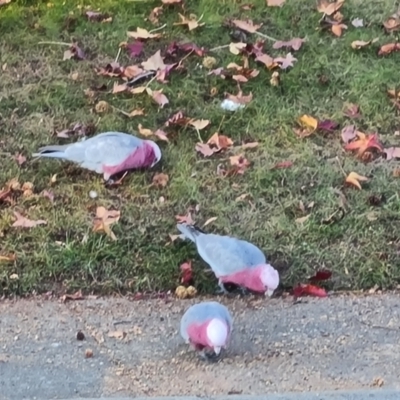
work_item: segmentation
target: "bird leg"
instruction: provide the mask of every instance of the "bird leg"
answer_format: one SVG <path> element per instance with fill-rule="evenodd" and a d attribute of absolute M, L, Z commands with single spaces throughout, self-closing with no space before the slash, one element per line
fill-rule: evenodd
<path fill-rule="evenodd" d="M 229 294 L 229 293 L 226 289 L 223 282 L 220 279 L 218 282 L 219 289 L 217 289 L 216 293 L 217 295 L 222 294 Z"/>

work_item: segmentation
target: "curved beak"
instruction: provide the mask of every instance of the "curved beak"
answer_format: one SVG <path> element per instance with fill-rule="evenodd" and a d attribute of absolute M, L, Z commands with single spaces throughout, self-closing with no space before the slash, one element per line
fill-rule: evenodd
<path fill-rule="evenodd" d="M 274 291 L 275 290 L 269 289 L 268 288 L 266 292 L 269 297 L 271 297 L 273 295 Z"/>
<path fill-rule="evenodd" d="M 213 349 L 216 355 L 219 355 L 221 351 L 221 347 L 214 347 Z"/>

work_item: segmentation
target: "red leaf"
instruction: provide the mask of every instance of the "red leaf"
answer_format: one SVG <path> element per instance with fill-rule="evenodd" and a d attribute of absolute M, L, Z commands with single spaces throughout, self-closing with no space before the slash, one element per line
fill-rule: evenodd
<path fill-rule="evenodd" d="M 192 283 L 193 279 L 192 262 L 189 260 L 181 265 L 180 267 L 181 273 L 181 283 L 184 284 L 188 284 L 188 285 Z"/>
<path fill-rule="evenodd" d="M 298 286 L 293 289 L 293 295 L 296 297 L 307 296 L 307 295 L 311 296 L 320 297 L 327 297 L 327 295 L 326 290 L 317 286 L 309 284 L 306 285 L 300 284 Z"/>
<path fill-rule="evenodd" d="M 333 121 L 329 120 L 325 120 L 320 122 L 319 121 L 317 129 L 323 130 L 328 132 L 332 132 L 338 128 L 339 126 L 339 124 Z"/>
<path fill-rule="evenodd" d="M 126 47 L 127 50 L 130 56 L 131 57 L 135 57 L 139 56 L 142 52 L 144 47 L 144 42 L 138 40 L 133 43 L 128 44 Z"/>
<path fill-rule="evenodd" d="M 320 281 L 329 279 L 332 275 L 332 272 L 327 270 L 320 270 L 316 272 L 314 276 L 310 277 L 309 280 L 316 281 Z"/>
<path fill-rule="evenodd" d="M 174 55 L 179 51 L 181 51 L 185 53 L 189 53 L 192 52 L 201 57 L 205 55 L 206 51 L 203 47 L 199 48 L 196 44 L 192 43 L 178 43 L 174 41 L 168 47 L 166 51 L 167 55 Z"/>

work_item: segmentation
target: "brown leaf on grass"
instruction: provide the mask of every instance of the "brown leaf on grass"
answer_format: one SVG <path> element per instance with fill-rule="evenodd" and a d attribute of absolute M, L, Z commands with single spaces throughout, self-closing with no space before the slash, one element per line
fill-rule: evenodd
<path fill-rule="evenodd" d="M 239 146 L 236 146 L 244 149 L 250 149 L 255 148 L 259 146 L 259 142 L 250 142 L 243 144 Z"/>
<path fill-rule="evenodd" d="M 286 0 L 266 0 L 266 2 L 267 6 L 274 7 L 282 7 Z"/>
<path fill-rule="evenodd" d="M 203 47 L 199 48 L 196 44 L 188 42 L 179 42 L 173 41 L 173 42 L 169 44 L 167 50 L 166 49 L 166 54 L 173 56 L 174 55 L 178 52 L 180 51 L 184 53 L 190 53 L 192 52 L 199 56 L 199 57 L 203 57 L 206 53 L 206 49 Z"/>
<path fill-rule="evenodd" d="M 398 12 L 394 14 L 385 21 L 383 23 L 385 29 L 388 33 L 400 30 L 400 17 L 399 12 Z"/>
<path fill-rule="evenodd" d="M 143 108 L 139 109 L 135 109 L 128 113 L 126 113 L 127 116 L 132 117 L 138 116 L 145 115 L 145 109 Z"/>
<path fill-rule="evenodd" d="M 348 143 L 355 139 L 357 136 L 357 131 L 355 125 L 348 125 L 343 128 L 341 132 L 341 135 L 343 142 L 347 144 Z"/>
<path fill-rule="evenodd" d="M 95 68 L 96 73 L 99 75 L 105 76 L 116 77 L 122 76 L 124 69 L 120 64 L 116 62 L 108 63 L 105 67 Z"/>
<path fill-rule="evenodd" d="M 208 157 L 222 150 L 224 150 L 233 145 L 233 141 L 225 135 L 219 135 L 217 131 L 215 134 L 211 136 L 207 143 L 197 143 L 195 147 L 196 151 L 202 154 L 206 157 Z"/>
<path fill-rule="evenodd" d="M 263 63 L 269 70 L 273 70 L 271 69 L 278 67 L 279 65 L 275 60 L 274 58 L 266 54 L 261 54 L 256 56 L 255 61 Z"/>
<path fill-rule="evenodd" d="M 211 223 L 218 219 L 218 217 L 213 217 L 209 218 L 203 225 L 202 228 L 204 228 Z"/>
<path fill-rule="evenodd" d="M 22 166 L 26 161 L 27 160 L 25 156 L 24 156 L 20 153 L 19 153 L 14 156 L 14 160 L 18 163 L 19 166 Z"/>
<path fill-rule="evenodd" d="M 226 99 L 230 100 L 235 103 L 240 104 L 246 104 L 250 103 L 253 97 L 252 93 L 251 93 L 248 95 L 243 95 L 243 93 L 240 89 L 237 95 L 233 95 L 228 93 L 224 93 L 226 94 Z"/>
<path fill-rule="evenodd" d="M 166 121 L 164 125 L 168 127 L 168 126 L 175 125 L 182 126 L 186 126 L 192 119 L 185 116 L 181 110 L 173 115 Z"/>
<path fill-rule="evenodd" d="M 347 25 L 341 23 L 337 23 L 332 25 L 331 30 L 334 35 L 338 37 L 342 36 L 343 30 L 347 29 Z"/>
<path fill-rule="evenodd" d="M 284 57 L 278 57 L 274 59 L 274 63 L 276 63 L 280 64 L 279 67 L 284 70 L 288 68 L 289 67 L 293 67 L 293 63 L 298 60 L 290 53 L 286 53 L 288 54 Z"/>
<path fill-rule="evenodd" d="M 392 43 L 386 44 L 381 46 L 378 52 L 379 57 L 380 56 L 383 56 L 391 54 L 391 53 L 396 51 L 400 51 L 400 43 L 396 42 L 397 43 Z"/>
<path fill-rule="evenodd" d="M 205 120 L 201 119 L 199 120 L 195 119 L 191 119 L 188 123 L 190 125 L 194 127 L 195 129 L 200 130 L 204 129 L 206 127 L 210 124 L 210 120 Z"/>
<path fill-rule="evenodd" d="M 162 70 L 166 68 L 166 63 L 165 65 L 161 55 L 161 51 L 159 49 L 157 52 L 150 57 L 145 61 L 141 63 L 142 67 L 147 71 L 155 70 Z"/>
<path fill-rule="evenodd" d="M 166 141 L 168 142 L 169 140 L 167 136 L 167 133 L 160 129 L 158 129 L 154 132 L 154 136 L 158 137 L 161 140 Z"/>
<path fill-rule="evenodd" d="M 79 290 L 73 294 L 66 294 L 61 297 L 62 301 L 64 303 L 69 300 L 82 300 L 86 297 L 84 297 L 81 290 Z"/>
<path fill-rule="evenodd" d="M 144 48 L 144 42 L 139 40 L 136 40 L 135 42 L 127 44 L 124 46 L 128 53 L 130 57 L 135 58 L 133 57 L 138 57 L 142 52 Z"/>
<path fill-rule="evenodd" d="M 154 186 L 159 187 L 165 187 L 167 184 L 169 180 L 169 176 L 166 174 L 162 173 L 158 173 L 154 175 L 152 182 Z"/>
<path fill-rule="evenodd" d="M 229 157 L 230 163 L 231 165 L 235 167 L 235 173 L 239 174 L 243 174 L 250 165 L 250 162 L 245 158 L 243 154 L 233 156 Z"/>
<path fill-rule="evenodd" d="M 353 151 L 357 150 L 358 156 L 362 156 L 367 150 L 376 149 L 381 153 L 383 151 L 383 147 L 379 140 L 377 134 L 371 134 L 367 135 L 361 132 L 357 131 L 356 135 L 358 139 L 347 144 L 344 148 L 349 151 Z"/>
<path fill-rule="evenodd" d="M 189 225 L 194 225 L 194 220 L 193 222 L 192 216 L 190 212 L 189 212 L 185 215 L 176 215 L 175 217 L 178 223 L 185 223 Z"/>
<path fill-rule="evenodd" d="M 348 184 L 354 185 L 356 187 L 360 190 L 362 189 L 360 182 L 366 181 L 369 179 L 365 177 L 360 175 L 355 172 L 352 172 L 346 177 L 345 182 Z"/>
<path fill-rule="evenodd" d="M 300 126 L 300 128 L 294 128 L 294 132 L 301 138 L 304 138 L 309 136 L 316 131 L 316 130 L 318 126 L 318 120 L 308 115 L 304 115 L 298 118 L 297 122 Z"/>
<path fill-rule="evenodd" d="M 107 210 L 105 207 L 101 206 L 96 208 L 96 216 L 94 220 L 93 232 L 104 232 L 114 240 L 118 240 L 109 226 L 119 221 L 120 217 L 120 211 L 114 210 Z"/>
<path fill-rule="evenodd" d="M 248 46 L 247 45 L 246 43 L 238 42 L 236 43 L 230 43 L 229 46 L 229 50 L 232 54 L 237 55 L 239 55 L 242 51 L 244 49 Z"/>
<path fill-rule="evenodd" d="M 138 124 L 138 132 L 142 135 L 146 137 L 151 136 L 153 135 L 153 131 L 149 129 L 145 128 L 143 128 L 142 124 Z"/>
<path fill-rule="evenodd" d="M 227 69 L 234 69 L 236 70 L 238 74 L 234 75 L 232 75 L 232 79 L 238 82 L 247 82 L 249 78 L 254 78 L 258 76 L 260 71 L 259 71 L 255 69 L 251 69 L 247 67 L 241 66 L 235 63 L 232 63 L 228 64 Z"/>
<path fill-rule="evenodd" d="M 78 43 L 73 43 L 68 50 L 65 51 L 63 56 L 63 60 L 75 59 L 76 60 L 81 60 L 85 59 L 85 55 L 83 51 L 77 44 Z"/>
<path fill-rule="evenodd" d="M 383 151 L 386 155 L 386 160 L 388 160 L 388 161 L 394 158 L 400 159 L 400 147 L 391 147 L 383 150 Z"/>
<path fill-rule="evenodd" d="M 341 8 L 344 3 L 345 0 L 340 0 L 332 1 L 332 2 L 328 0 L 318 0 L 317 5 L 317 10 L 320 12 L 325 14 L 329 16 L 335 13 Z"/>
<path fill-rule="evenodd" d="M 12 262 L 16 260 L 16 256 L 15 254 L 11 254 L 9 255 L 0 255 L 0 262 Z"/>
<path fill-rule="evenodd" d="M 273 48 L 275 49 L 279 49 L 283 47 L 289 47 L 293 49 L 294 51 L 298 51 L 301 47 L 302 45 L 305 41 L 305 39 L 299 38 L 294 38 L 288 41 L 278 41 L 273 44 Z"/>
<path fill-rule="evenodd" d="M 89 21 L 96 22 L 101 22 L 103 23 L 112 21 L 112 17 L 109 15 L 105 13 L 98 12 L 92 11 L 87 11 L 86 10 L 85 15 Z"/>
<path fill-rule="evenodd" d="M 19 213 L 15 211 L 13 211 L 15 218 L 16 216 L 16 221 L 12 224 L 12 228 L 13 227 L 32 228 L 43 224 L 47 225 L 47 221 L 43 220 L 31 220 L 23 216 Z"/>
<path fill-rule="evenodd" d="M 184 15 L 183 15 L 179 13 L 178 14 L 181 20 L 181 22 L 174 23 L 173 25 L 186 25 L 190 31 L 202 26 L 206 24 L 203 23 L 199 23 L 201 19 L 198 20 L 196 16 L 193 14 L 190 15 L 188 20 Z"/>
<path fill-rule="evenodd" d="M 167 103 L 168 105 L 169 101 L 167 97 L 162 93 L 162 89 L 153 91 L 151 89 L 147 88 L 147 92 L 160 107 L 161 108 L 163 108 Z"/>
<path fill-rule="evenodd" d="M 144 29 L 138 27 L 136 30 L 137 31 L 129 31 L 127 32 L 127 36 L 130 37 L 137 39 L 152 39 L 161 37 L 163 35 L 160 33 L 152 33 Z"/>
<path fill-rule="evenodd" d="M 361 117 L 361 115 L 359 107 L 357 104 L 348 104 L 344 111 L 343 110 L 343 114 L 351 118 L 357 118 Z"/>
<path fill-rule="evenodd" d="M 242 30 L 250 33 L 254 33 L 264 24 L 254 24 L 253 21 L 249 20 L 243 21 L 245 20 L 238 20 L 236 19 L 231 21 L 233 25 Z"/>
<path fill-rule="evenodd" d="M 89 136 L 96 132 L 96 126 L 92 123 L 85 124 L 78 122 L 72 124 L 67 128 L 60 131 L 55 131 L 56 136 L 62 138 L 69 138 L 74 135 L 79 136 Z"/>
<path fill-rule="evenodd" d="M 154 25 L 159 23 L 159 19 L 158 18 L 162 15 L 163 11 L 164 11 L 162 6 L 158 7 L 155 7 L 150 13 L 148 17 L 148 20 Z"/>
<path fill-rule="evenodd" d="M 351 47 L 354 49 L 360 49 L 369 46 L 369 45 L 374 43 L 378 41 L 379 39 L 380 38 L 376 38 L 368 41 L 364 41 L 358 40 L 354 41 L 351 43 Z"/>

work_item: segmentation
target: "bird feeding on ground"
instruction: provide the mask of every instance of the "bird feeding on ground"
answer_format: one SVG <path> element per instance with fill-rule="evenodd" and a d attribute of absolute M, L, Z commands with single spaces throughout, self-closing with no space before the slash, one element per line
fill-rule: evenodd
<path fill-rule="evenodd" d="M 146 168 L 150 168 L 159 162 L 162 156 L 159 146 L 154 142 L 150 140 L 143 140 L 132 135 L 120 132 L 105 132 L 84 140 L 69 144 L 61 145 L 49 145 L 40 148 L 38 152 L 33 154 L 34 157 L 40 157 L 57 158 L 75 163 L 86 169 L 93 171 L 99 174 L 103 174 L 104 180 L 108 181 L 111 176 L 121 172 L 133 169 Z"/>
<path fill-rule="evenodd" d="M 224 283 L 232 283 L 255 292 L 266 293 L 270 297 L 279 284 L 279 275 L 276 269 L 267 263 L 264 253 L 256 246 L 246 241 L 229 236 L 225 236 L 214 234 L 208 234 L 191 225 L 185 224 L 177 224 L 177 229 L 188 239 L 194 242 L 201 257 L 210 267 L 219 281 L 219 285 L 222 291 L 225 292 Z"/>
<path fill-rule="evenodd" d="M 227 348 L 230 338 L 233 325 L 233 320 L 228 309 L 223 305 L 214 301 L 209 301 L 196 304 L 187 309 L 182 318 L 180 324 L 180 333 L 185 342 L 192 345 L 202 358 L 211 361 L 216 360 L 220 357 L 222 349 Z"/>

